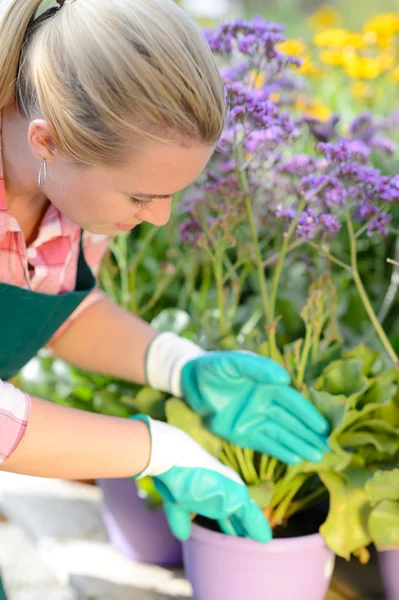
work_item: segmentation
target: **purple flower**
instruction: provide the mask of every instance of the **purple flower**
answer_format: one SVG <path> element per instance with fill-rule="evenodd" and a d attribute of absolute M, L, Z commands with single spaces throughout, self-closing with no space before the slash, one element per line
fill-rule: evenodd
<path fill-rule="evenodd" d="M 282 219 L 287 218 L 292 221 L 295 217 L 297 211 L 295 209 L 291 208 L 281 208 L 281 207 L 276 210 L 275 214 L 277 218 Z"/>
<path fill-rule="evenodd" d="M 308 208 L 302 212 L 298 220 L 296 230 L 298 235 L 301 239 L 305 241 L 309 239 L 313 239 L 315 236 L 318 224 L 319 224 L 319 216 L 312 208 Z"/>
<path fill-rule="evenodd" d="M 342 140 L 337 143 L 319 143 L 317 147 L 331 163 L 344 163 L 350 160 L 354 160 L 365 161 L 369 157 L 370 151 L 366 144 L 360 140 Z"/>
<path fill-rule="evenodd" d="M 378 233 L 384 236 L 388 235 L 389 231 L 388 226 L 392 219 L 392 215 L 380 212 L 377 215 L 369 220 L 367 226 L 367 235 L 371 237 L 374 233 Z"/>
<path fill-rule="evenodd" d="M 293 157 L 289 159 L 279 167 L 279 172 L 289 174 L 295 175 L 298 177 L 303 177 L 323 168 L 327 164 L 324 160 L 320 160 L 313 156 L 305 154 L 298 154 Z"/>
<path fill-rule="evenodd" d="M 341 225 L 338 219 L 335 215 L 326 213 L 325 214 L 321 214 L 320 218 L 320 222 L 325 228 L 329 233 L 336 233 L 340 231 L 341 227 Z"/>
<path fill-rule="evenodd" d="M 241 37 L 238 41 L 238 48 L 241 53 L 251 55 L 256 51 L 258 44 L 258 39 L 256 35 L 252 34 L 246 35 Z"/>
<path fill-rule="evenodd" d="M 197 219 L 190 219 L 185 221 L 180 224 L 180 236 L 181 242 L 187 244 L 191 246 L 196 246 L 198 240 L 201 234 L 201 226 Z"/>
<path fill-rule="evenodd" d="M 362 141 L 368 145 L 370 149 L 388 154 L 393 154 L 396 149 L 396 144 L 391 140 L 381 135 L 386 128 L 386 126 L 383 122 L 378 123 L 375 117 L 368 113 L 362 113 L 354 119 L 349 130 L 351 137 Z"/>

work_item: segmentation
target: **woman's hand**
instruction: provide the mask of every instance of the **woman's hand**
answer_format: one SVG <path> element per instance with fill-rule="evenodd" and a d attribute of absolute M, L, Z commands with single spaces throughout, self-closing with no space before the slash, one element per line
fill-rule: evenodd
<path fill-rule="evenodd" d="M 279 365 L 271 360 L 252 353 L 235 351 L 231 352 L 211 352 L 190 361 L 183 367 L 181 375 L 182 393 L 187 403 L 198 413 L 203 416 L 213 432 L 239 446 L 249 448 L 271 455 L 288 464 L 297 464 L 303 459 L 315 462 L 322 461 L 324 453 L 329 451 L 325 437 L 329 430 L 328 423 L 310 402 L 289 386 L 290 380 L 288 373 Z"/>
<path fill-rule="evenodd" d="M 147 353 L 146 368 L 147 379 L 152 388 L 168 391 L 176 396 L 183 396 L 189 406 L 203 417 L 212 431 L 234 444 L 271 455 L 288 464 L 297 464 L 304 459 L 318 463 L 329 450 L 326 438 L 329 432 L 329 424 L 313 405 L 290 386 L 290 375 L 276 362 L 253 353 L 239 351 L 205 352 L 199 346 L 174 334 L 166 332 L 160 334 L 152 340 Z"/>
<path fill-rule="evenodd" d="M 184 541 L 190 536 L 191 524 L 190 514 L 198 514 L 218 521 L 221 529 L 225 534 L 242 536 L 262 542 L 268 542 L 272 537 L 269 525 L 261 510 L 250 497 L 246 486 L 235 472 L 221 463 L 208 453 L 188 435 L 179 429 L 167 424 L 153 420 L 143 414 L 132 418 L 145 421 L 150 429 L 152 445 L 150 462 L 146 469 L 135 478 L 141 478 L 148 475 L 153 477 L 156 488 L 163 498 L 165 512 L 172 531 L 177 538 Z"/>

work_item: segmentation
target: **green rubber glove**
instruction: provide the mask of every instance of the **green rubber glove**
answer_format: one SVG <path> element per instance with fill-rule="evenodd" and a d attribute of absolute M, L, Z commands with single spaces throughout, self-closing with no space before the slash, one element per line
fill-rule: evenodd
<path fill-rule="evenodd" d="M 261 510 L 250 497 L 246 486 L 235 472 L 221 463 L 208 453 L 188 435 L 181 430 L 165 423 L 151 419 L 145 415 L 137 415 L 132 419 L 139 419 L 147 423 L 150 430 L 152 444 L 150 462 L 146 469 L 135 478 L 139 479 L 146 476 L 152 476 L 156 488 L 162 497 L 166 515 L 173 534 L 182 541 L 189 539 L 191 528 L 191 514 L 198 514 L 217 521 L 225 534 L 250 538 L 262 542 L 267 542 L 272 538 L 270 527 Z"/>
<path fill-rule="evenodd" d="M 329 424 L 311 403 L 289 386 L 290 378 L 286 370 L 273 361 L 255 354 L 237 351 L 209 352 L 185 363 L 181 371 L 181 391 L 188 405 L 196 412 L 201 415 L 214 433 L 239 446 L 249 448 L 271 455 L 288 464 L 297 464 L 304 459 L 314 462 L 320 462 L 326 452 L 330 451 L 326 438 L 329 431 Z"/>

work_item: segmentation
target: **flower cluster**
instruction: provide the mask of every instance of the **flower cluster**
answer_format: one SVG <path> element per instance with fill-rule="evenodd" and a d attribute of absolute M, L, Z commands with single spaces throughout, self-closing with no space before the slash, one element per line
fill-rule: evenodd
<path fill-rule="evenodd" d="M 242 176 L 246 182 L 245 193 L 249 195 L 254 208 L 258 227 L 272 231 L 277 227 L 279 231 L 295 219 L 297 236 L 302 240 L 334 237 L 341 229 L 346 208 L 369 235 L 388 233 L 391 219 L 390 204 L 399 200 L 399 177 L 386 176 L 372 164 L 375 152 L 391 155 L 397 148 L 387 134 L 386 123 L 362 112 L 346 127 L 345 134 L 340 133 L 340 115 L 334 114 L 324 121 L 308 116 L 298 118 L 295 104 L 290 107 L 282 103 L 280 93 L 284 86 L 292 92 L 295 88 L 285 68 L 293 62 L 282 59 L 278 48 L 284 45 L 282 27 L 257 19 L 252 22 L 238 20 L 223 24 L 207 38 L 214 52 L 224 57 L 226 63 L 221 68 L 230 108 L 230 122 L 220 141 L 210 169 L 205 174 L 204 180 L 197 183 L 183 208 L 184 218 L 181 227 L 181 240 L 192 245 L 204 246 L 206 239 L 223 240 L 226 248 L 234 246 L 232 231 L 237 232 L 239 227 L 246 228 Z M 254 67 L 261 64 L 260 58 L 264 61 L 263 70 Z M 298 206 L 304 207 L 299 215 Z"/>
<path fill-rule="evenodd" d="M 231 58 L 235 51 L 259 63 L 261 59 L 266 60 L 270 65 L 273 61 L 280 69 L 289 63 L 300 67 L 301 61 L 295 57 L 287 56 L 279 52 L 277 48 L 278 44 L 284 41 L 284 27 L 278 24 L 270 23 L 259 17 L 249 21 L 239 19 L 221 24 L 216 31 L 209 31 L 204 33 L 213 52 L 226 58 Z"/>

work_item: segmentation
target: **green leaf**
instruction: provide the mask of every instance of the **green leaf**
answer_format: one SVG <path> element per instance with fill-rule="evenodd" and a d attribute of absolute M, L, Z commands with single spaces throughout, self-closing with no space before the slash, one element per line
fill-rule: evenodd
<path fill-rule="evenodd" d="M 221 455 L 223 440 L 210 432 L 206 427 L 201 417 L 190 409 L 181 399 L 173 398 L 166 402 L 166 412 L 167 422 L 172 425 L 181 429 L 187 433 L 207 451 L 217 458 Z"/>
<path fill-rule="evenodd" d="M 372 505 L 374 505 L 383 500 L 390 500 L 399 501 L 399 469 L 395 469 L 388 471 L 377 471 L 374 475 L 372 479 L 367 482 L 366 487 L 366 493 Z"/>
<path fill-rule="evenodd" d="M 368 524 L 369 530 L 373 541 L 378 550 L 382 551 L 387 550 L 399 550 L 399 501 L 385 500 L 380 502 L 373 508 L 369 517 Z"/>
<path fill-rule="evenodd" d="M 349 560 L 351 553 L 357 551 L 371 543 L 371 538 L 367 528 L 370 508 L 364 489 L 360 488 L 353 488 L 345 480 L 342 474 L 324 472 L 319 475 L 329 492 L 330 498 L 330 508 L 328 516 L 320 531 L 328 547 L 341 557 Z"/>
<path fill-rule="evenodd" d="M 334 362 L 328 365 L 316 382 L 314 386 L 316 390 L 325 391 L 331 394 L 349 396 L 357 395 L 366 391 L 369 385 L 367 378 L 362 374 L 362 362 L 357 359 L 342 359 Z"/>
<path fill-rule="evenodd" d="M 356 431 L 359 429 L 365 430 L 369 430 L 373 432 L 383 432 L 394 436 L 398 436 L 398 444 L 399 440 L 398 432 L 397 428 L 389 423 L 381 419 L 368 418 L 367 420 L 359 423 L 354 427 L 353 426 L 352 431 Z"/>
<path fill-rule="evenodd" d="M 371 386 L 357 404 L 356 408 L 361 410 L 367 405 L 377 409 L 381 406 L 388 406 L 396 393 L 396 386 L 393 382 L 393 379 L 391 371 L 382 374 L 372 382 Z"/>
<path fill-rule="evenodd" d="M 347 398 L 343 395 L 334 395 L 328 392 L 311 388 L 310 391 L 310 399 L 313 404 L 329 422 L 333 431 L 342 424 L 346 409 Z"/>
<path fill-rule="evenodd" d="M 119 398 L 117 394 L 107 390 L 103 390 L 100 392 L 95 392 L 93 399 L 93 403 L 94 409 L 98 412 L 102 414 L 127 418 L 130 416 L 131 412 L 121 403 Z"/>
<path fill-rule="evenodd" d="M 355 449 L 360 446 L 364 446 L 369 444 L 374 446 L 379 452 L 391 455 L 395 454 L 399 446 L 398 436 L 392 436 L 381 433 L 372 433 L 364 431 L 349 431 L 341 435 L 339 439 L 341 445 L 345 448 L 351 448 Z"/>
<path fill-rule="evenodd" d="M 380 356 L 380 354 L 363 344 L 361 344 L 353 349 L 342 354 L 344 358 L 352 358 L 361 360 L 362 365 L 361 371 L 366 377 L 370 375 L 374 365 Z"/>
<path fill-rule="evenodd" d="M 162 509 L 162 497 L 157 490 L 153 481 L 152 477 L 145 477 L 139 480 L 136 480 L 136 484 L 138 489 L 139 495 L 144 501 L 147 507 L 151 510 L 156 511 Z"/>
<path fill-rule="evenodd" d="M 267 508 L 270 504 L 274 491 L 274 485 L 272 481 L 266 481 L 256 485 L 252 485 L 248 486 L 248 490 L 251 497 L 257 504 L 261 509 Z"/>
<path fill-rule="evenodd" d="M 166 420 L 165 405 L 165 398 L 163 393 L 148 387 L 143 387 L 133 398 L 129 398 L 129 405 L 133 406 L 139 413 L 143 413 L 155 419 L 162 420 Z M 121 396 L 121 400 L 122 402 L 126 396 Z"/>
<path fill-rule="evenodd" d="M 166 331 L 170 331 L 177 334 L 181 334 L 189 325 L 191 321 L 190 315 L 185 311 L 175 308 L 168 308 L 163 310 L 151 321 L 151 325 L 156 329 L 163 332 Z"/>

